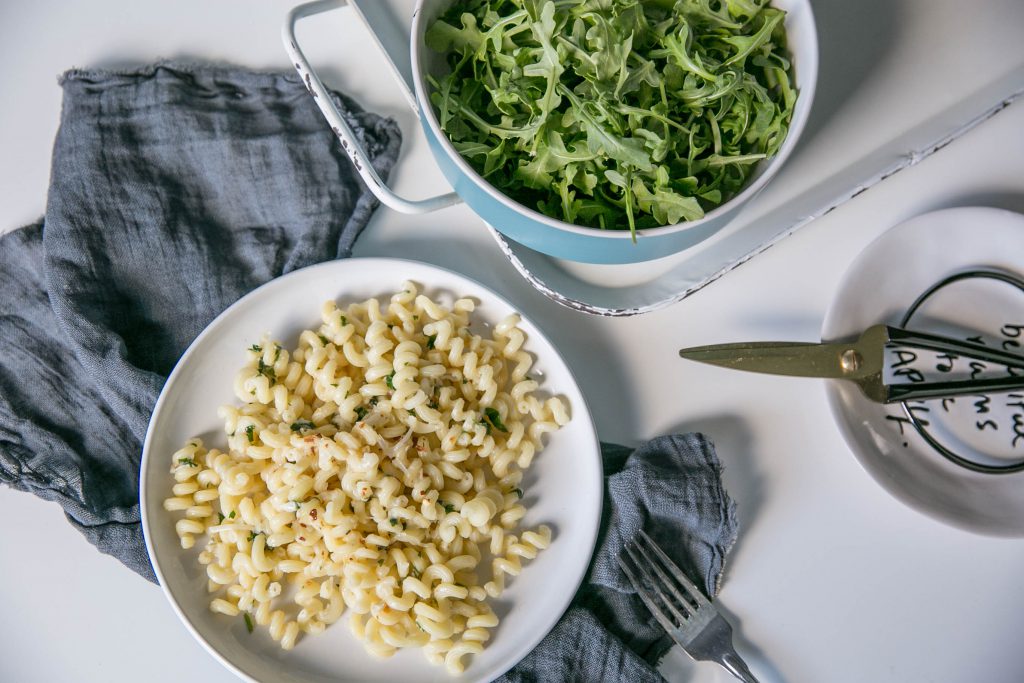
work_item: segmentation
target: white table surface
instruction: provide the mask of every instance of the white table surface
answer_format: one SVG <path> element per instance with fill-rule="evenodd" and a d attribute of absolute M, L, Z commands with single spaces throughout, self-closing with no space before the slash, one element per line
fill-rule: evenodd
<path fill-rule="evenodd" d="M 726 486 L 737 502 L 742 530 L 727 566 L 719 602 L 740 630 L 739 646 L 762 681 L 880 683 L 968 681 L 1013 683 L 1024 680 L 1024 589 L 1024 541 L 980 537 L 940 524 L 892 499 L 861 468 L 834 426 L 819 382 L 734 373 L 677 361 L 674 351 L 685 345 L 764 338 L 815 340 L 837 284 L 850 259 L 885 229 L 914 214 L 949 206 L 988 205 L 1024 211 L 1024 104 L 1015 105 L 932 157 L 864 193 L 686 301 L 637 319 L 597 319 L 563 309 L 534 292 L 503 259 L 478 221 L 463 206 L 416 219 L 381 210 L 356 248 L 357 254 L 411 257 L 459 270 L 502 292 L 544 328 L 566 356 L 587 394 L 603 439 L 632 443 L 669 431 L 699 429 L 713 437 L 726 468 Z M 158 589 L 92 548 L 64 519 L 58 506 L 0 488 L 0 681 L 230 681 L 234 678 L 189 637 Z M 72 66 L 126 66 L 163 57 L 229 61 L 258 68 L 287 69 L 277 33 L 290 2 L 81 0 L 0 2 L 0 230 L 33 221 L 44 209 L 52 141 L 61 108 L 55 75 Z M 844 154 L 873 146 L 1022 62 L 1023 2 L 988 0 L 967 5 L 955 0 L 866 0 L 815 2 L 823 47 L 820 93 L 804 143 L 778 181 L 782 193 L 842 166 Z M 299 31 L 330 84 L 347 90 L 372 110 L 395 116 L 407 135 L 396 187 L 417 197 L 446 188 L 412 119 L 365 35 L 348 16 L 337 12 Z M 670 681 L 726 681 L 727 676 L 711 665 L 693 665 L 675 650 L 662 665 Z M 397 15 L 407 15 L 409 0 L 389 0 Z"/>

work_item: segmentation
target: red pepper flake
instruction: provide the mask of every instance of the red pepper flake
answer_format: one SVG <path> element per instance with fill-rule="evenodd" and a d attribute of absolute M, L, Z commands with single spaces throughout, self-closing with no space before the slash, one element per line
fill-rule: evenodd
<path fill-rule="evenodd" d="M 317 510 L 315 509 L 311 509 L 309 514 L 311 518 L 311 519 L 316 520 L 318 516 Z"/>
<path fill-rule="evenodd" d="M 299 536 L 297 540 L 304 541 L 306 540 L 304 536 Z"/>

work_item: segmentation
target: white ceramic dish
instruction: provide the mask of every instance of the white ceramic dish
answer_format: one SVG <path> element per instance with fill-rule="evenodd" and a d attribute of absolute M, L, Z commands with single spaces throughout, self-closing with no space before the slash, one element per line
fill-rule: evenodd
<path fill-rule="evenodd" d="M 850 339 L 874 323 L 900 324 L 906 312 L 927 289 L 955 274 L 978 269 L 1000 272 L 1024 278 L 1024 215 L 990 208 L 957 208 L 920 215 L 885 232 L 859 255 L 845 275 L 823 325 L 823 341 Z M 929 445 L 906 421 L 900 405 L 881 406 L 866 399 L 852 383 L 833 381 L 825 385 L 830 406 L 843 435 L 861 464 L 885 489 L 910 506 L 943 522 L 981 534 L 1024 537 L 1024 472 L 990 473 L 973 471 L 951 461 Z M 985 421 L 995 415 L 972 407 L 978 397 L 965 397 L 950 414 L 931 401 L 931 427 L 942 439 L 957 441 L 955 448 L 973 460 L 987 464 L 1019 462 L 1024 456 L 1024 438 L 1014 440 L 1013 421 L 1018 409 L 1005 407 L 1012 399 L 992 396 L 1002 407 L 1000 431 L 962 421 Z M 923 306 L 910 322 L 931 328 L 951 326 L 976 329 L 994 342 L 999 340 L 999 327 L 1006 323 L 1024 324 L 1024 294 L 1014 287 L 984 284 L 984 297 L 966 297 L 952 289 L 929 307 Z"/>
<path fill-rule="evenodd" d="M 243 679 L 265 681 L 449 681 L 443 667 L 430 666 L 420 651 L 404 651 L 385 661 L 372 658 L 350 633 L 344 617 L 319 636 L 304 636 L 292 652 L 284 652 L 261 627 L 249 634 L 243 620 L 210 613 L 204 568 L 195 561 L 199 548 L 183 552 L 174 531 L 172 516 L 161 507 L 171 488 L 170 455 L 190 437 L 199 436 L 211 445 L 225 441 L 216 408 L 234 402 L 233 377 L 243 362 L 243 350 L 265 332 L 288 346 L 296 343 L 298 332 L 318 322 L 321 303 L 329 299 L 348 302 L 391 295 L 406 279 L 419 283 L 427 294 L 448 301 L 463 294 L 478 300 L 476 319 L 492 325 L 515 308 L 497 294 L 460 275 L 418 262 L 370 258 L 329 262 L 285 275 L 248 294 L 215 319 L 188 349 L 169 378 L 156 406 L 145 441 L 140 479 L 142 519 L 149 554 L 166 597 L 187 628 L 208 651 Z M 603 488 L 599 444 L 585 400 L 563 358 L 534 324 L 524 318 L 521 326 L 528 336 L 526 347 L 536 358 L 535 372 L 544 378 L 541 389 L 564 396 L 571 408 L 572 422 L 551 437 L 523 480 L 529 510 L 523 525 L 549 524 L 555 532 L 552 546 L 526 565 L 493 607 L 502 620 L 483 654 L 472 658 L 459 681 L 488 681 L 512 667 L 540 641 L 565 610 L 589 566 L 599 523 Z"/>

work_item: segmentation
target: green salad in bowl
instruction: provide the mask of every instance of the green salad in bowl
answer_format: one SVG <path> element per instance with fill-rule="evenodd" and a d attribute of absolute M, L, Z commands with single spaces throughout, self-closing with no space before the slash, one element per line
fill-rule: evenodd
<path fill-rule="evenodd" d="M 631 231 L 695 221 L 741 192 L 760 161 L 775 155 L 787 136 L 797 98 L 793 70 L 787 50 L 783 11 L 757 0 L 456 0 L 426 29 L 426 47 L 443 55 L 450 72 L 443 76 L 429 76 L 430 98 L 440 126 L 456 150 L 485 180 L 518 203 L 557 220 L 584 227 Z"/>

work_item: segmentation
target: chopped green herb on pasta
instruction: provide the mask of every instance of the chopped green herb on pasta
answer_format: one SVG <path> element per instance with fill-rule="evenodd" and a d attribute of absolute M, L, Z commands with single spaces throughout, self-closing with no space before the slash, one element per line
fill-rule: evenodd
<path fill-rule="evenodd" d="M 445 308 L 408 283 L 384 305 L 375 299 L 347 306 L 341 314 L 333 301 L 324 304 L 320 328 L 302 332 L 293 351 L 266 339 L 250 348 L 234 387 L 241 404 L 221 407 L 228 448 L 208 448 L 196 438 L 173 455 L 175 483 L 164 509 L 185 512 L 174 524 L 183 548 L 191 548 L 201 534 L 209 535 L 198 560 L 205 565 L 213 612 L 244 617 L 248 631 L 261 625 L 287 650 L 304 634 L 317 634 L 349 612 L 349 626 L 371 654 L 386 658 L 402 647 L 421 647 L 428 660 L 458 674 L 467 656 L 479 653 L 499 620 L 487 602 L 503 593 L 506 580 L 552 541 L 549 527 L 517 528 L 527 509 L 521 504 L 523 472 L 543 445 L 544 435 L 569 422 L 568 408 L 560 398 L 538 396 L 538 382 L 526 378 L 532 362 L 516 314 L 499 321 L 487 339 L 468 331 L 473 302 L 462 298 Z"/>

